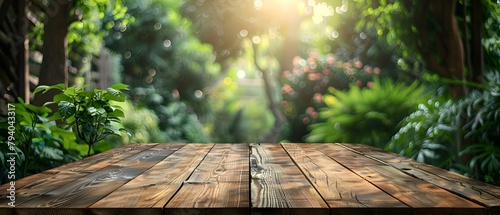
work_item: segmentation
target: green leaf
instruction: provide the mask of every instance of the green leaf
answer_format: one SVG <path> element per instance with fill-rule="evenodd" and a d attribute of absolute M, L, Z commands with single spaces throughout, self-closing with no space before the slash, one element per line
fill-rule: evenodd
<path fill-rule="evenodd" d="M 125 95 L 119 91 L 112 88 L 108 88 L 107 91 L 108 94 L 105 95 L 105 98 L 109 100 L 121 102 L 125 101 Z"/>
<path fill-rule="evenodd" d="M 64 94 L 68 95 L 69 96 L 74 96 L 78 90 L 74 87 L 70 87 L 64 90 Z"/>
<path fill-rule="evenodd" d="M 50 89 L 58 89 L 62 91 L 66 90 L 66 85 L 63 83 L 59 83 L 61 84 L 57 84 L 50 87 Z"/>
<path fill-rule="evenodd" d="M 121 83 L 116 83 L 109 87 L 110 88 L 117 90 L 128 90 L 128 85 Z"/>
<path fill-rule="evenodd" d="M 55 95 L 53 99 L 53 102 L 58 102 L 62 101 L 73 102 L 73 99 L 69 96 L 65 94 L 61 93 L 56 95 Z"/>
<path fill-rule="evenodd" d="M 108 116 L 111 117 L 125 117 L 124 113 L 123 111 L 119 109 L 115 109 L 114 111 L 109 113 Z"/>
<path fill-rule="evenodd" d="M 49 88 L 49 86 L 45 85 L 41 85 L 37 87 L 36 87 L 34 91 L 31 93 L 34 94 L 38 93 L 42 91 L 46 92 Z"/>
<path fill-rule="evenodd" d="M 106 124 L 108 125 L 104 125 L 106 126 L 104 127 L 106 131 L 111 133 L 112 134 L 118 135 L 121 136 L 121 133 L 119 129 L 114 126 L 110 124 Z"/>
<path fill-rule="evenodd" d="M 49 121 L 53 121 L 57 120 L 62 119 L 62 117 L 60 113 L 61 112 L 57 112 L 53 114 L 49 119 Z"/>
<path fill-rule="evenodd" d="M 64 155 L 64 152 L 59 149 L 55 148 L 37 145 L 35 145 L 35 149 L 39 154 L 40 157 L 52 160 L 62 160 Z"/>
<path fill-rule="evenodd" d="M 65 119 L 66 119 L 74 115 L 75 115 L 76 109 L 74 104 L 66 101 L 61 101 L 58 105 L 58 109 L 62 118 Z"/>
<path fill-rule="evenodd" d="M 75 93 L 77 94 L 75 95 L 87 97 L 88 98 L 92 98 L 94 97 L 96 93 L 91 91 L 80 91 Z"/>

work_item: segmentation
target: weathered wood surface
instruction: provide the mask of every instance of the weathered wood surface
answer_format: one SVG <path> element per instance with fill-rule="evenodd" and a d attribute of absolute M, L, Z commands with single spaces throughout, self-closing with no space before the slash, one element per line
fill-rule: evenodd
<path fill-rule="evenodd" d="M 304 144 L 283 144 L 283 146 L 297 165 L 328 204 L 330 208 L 335 208 L 336 214 L 350 214 L 361 213 L 371 211 L 383 214 L 410 214 L 410 208 L 399 200 L 389 195 L 343 166 L 317 149 L 318 145 Z"/>
<path fill-rule="evenodd" d="M 266 214 L 267 209 L 273 209 L 271 214 L 288 214 L 291 208 L 295 209 L 294 214 L 328 214 L 329 210 L 328 206 L 302 173 L 279 144 L 251 144 L 252 153 L 250 158 L 251 164 L 251 201 L 253 212 L 260 214 Z"/>
<path fill-rule="evenodd" d="M 302 214 L 500 214 L 500 188 L 474 180 L 391 153 L 365 145 L 355 144 L 287 144 L 138 144 L 125 146 L 31 176 L 16 181 L 16 208 L 8 207 L 7 191 L 9 184 L 0 185 L 0 214 L 97 214 L 101 215 L 138 214 Z"/>
<path fill-rule="evenodd" d="M 236 214 L 247 214 L 249 206 L 249 158 L 248 156 L 249 152 L 247 144 L 236 144 L 232 145 L 224 144 L 216 144 L 188 179 L 184 182 L 182 187 L 172 199 L 165 205 L 165 210 L 167 214 L 181 214 L 185 215 L 196 214 L 225 214 L 229 215 Z"/>

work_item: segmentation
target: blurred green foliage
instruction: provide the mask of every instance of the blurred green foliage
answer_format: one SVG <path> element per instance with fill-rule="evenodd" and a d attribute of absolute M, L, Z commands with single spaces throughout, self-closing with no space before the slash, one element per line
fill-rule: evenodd
<path fill-rule="evenodd" d="M 388 144 L 386 149 L 410 157 L 419 161 L 429 163 L 446 169 L 450 169 L 500 186 L 500 146 L 498 142 L 500 138 L 500 72 L 489 72 L 486 83 L 482 86 L 483 90 L 472 90 L 467 97 L 457 101 L 445 100 L 438 98 L 419 105 L 418 110 L 406 117 L 401 128 Z M 455 144 L 457 136 L 465 136 L 470 145 L 459 150 Z M 456 162 L 465 158 L 466 165 Z M 481 171 L 475 171 L 477 166 Z"/>
<path fill-rule="evenodd" d="M 325 95 L 323 99 L 328 108 L 319 110 L 319 118 L 325 121 L 310 126 L 312 132 L 307 137 L 307 142 L 333 142 L 362 143 L 367 144 L 381 148 L 385 147 L 386 144 L 398 130 L 398 126 L 403 119 L 411 113 L 415 111 L 420 101 L 425 100 L 426 96 L 423 92 L 423 88 L 416 82 L 410 86 L 400 83 L 395 83 L 388 79 L 374 79 L 372 88 L 358 88 L 353 86 L 347 91 L 340 91 L 332 89 L 332 95 Z"/>
<path fill-rule="evenodd" d="M 129 143 L 155 143 L 166 142 L 167 138 L 166 134 L 159 129 L 158 122 L 158 116 L 151 110 L 146 108 L 136 107 L 129 101 L 127 101 L 120 105 L 122 106 L 125 117 L 122 120 L 122 126 L 131 134 L 119 137 L 115 136 L 107 138 L 106 141 L 112 143 L 119 143 L 119 145 L 123 145 Z"/>

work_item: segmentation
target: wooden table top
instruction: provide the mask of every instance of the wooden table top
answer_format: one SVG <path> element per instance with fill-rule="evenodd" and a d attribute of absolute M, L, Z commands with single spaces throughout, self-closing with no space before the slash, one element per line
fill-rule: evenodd
<path fill-rule="evenodd" d="M 500 188 L 369 146 L 358 144 L 141 144 L 127 145 L 15 181 L 15 207 L 8 207 L 7 190 L 11 184 L 0 185 L 0 215 L 18 214 L 144 214 L 151 215 L 158 214 L 235 214 L 415 214 L 500 214 Z"/>

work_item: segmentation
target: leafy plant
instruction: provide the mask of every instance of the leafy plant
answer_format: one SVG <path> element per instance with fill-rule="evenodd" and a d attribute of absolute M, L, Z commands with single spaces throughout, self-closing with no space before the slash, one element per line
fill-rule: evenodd
<path fill-rule="evenodd" d="M 418 161 L 428 163 L 440 167 L 448 169 L 451 165 L 452 160 L 457 154 L 455 144 L 449 144 L 455 142 L 458 134 L 458 128 L 460 120 L 457 108 L 451 100 L 439 100 L 431 99 L 426 102 L 418 105 L 417 110 L 405 118 L 400 129 L 393 137 L 385 149 L 409 157 Z"/>
<path fill-rule="evenodd" d="M 306 139 L 309 142 L 339 142 L 362 143 L 372 145 L 383 149 L 387 143 L 398 130 L 398 125 L 406 116 L 415 111 L 420 100 L 426 97 L 421 86 L 416 82 L 409 86 L 399 83 L 394 83 L 389 80 L 381 81 L 375 78 L 372 88 L 363 88 L 351 87 L 349 91 L 336 91 L 332 89 L 332 95 L 325 95 L 323 99 L 327 106 L 326 108 L 320 110 L 319 117 L 325 121 L 310 126 L 311 132 Z"/>
<path fill-rule="evenodd" d="M 494 72 L 486 75 L 486 83 L 469 93 L 467 97 L 456 101 L 439 101 L 434 99 L 419 105 L 418 110 L 407 117 L 403 122 L 403 126 L 393 138 L 386 149 L 390 150 L 415 159 L 419 161 L 429 163 L 444 168 L 453 170 L 461 173 L 496 185 L 500 184 L 500 146 L 497 141 L 500 137 L 500 73 Z M 462 149 L 457 149 L 456 144 L 457 138 L 464 136 L 469 145 Z M 459 165 L 458 160 L 465 161 Z"/>
<path fill-rule="evenodd" d="M 74 134 L 70 131 L 59 128 L 55 122 L 49 120 L 48 116 L 52 112 L 49 108 L 44 106 L 40 107 L 26 103 L 21 99 L 15 105 L 15 121 L 14 137 L 15 141 L 14 150 L 16 154 L 16 169 L 21 170 L 16 172 L 16 180 L 29 175 L 73 161 L 80 159 L 80 153 L 72 147 L 75 140 Z M 8 175 L 3 173 L 7 169 L 6 159 L 13 156 L 7 153 L 14 152 L 8 148 L 7 138 L 1 135 L 0 140 L 0 148 L 2 152 L 0 155 L 0 161 L 2 162 L 2 176 Z M 1 123 L 0 132 L 7 134 L 7 124 Z M 1 176 L 0 182 L 5 182 L 7 179 Z"/>
<path fill-rule="evenodd" d="M 110 135 L 120 135 L 127 130 L 118 127 L 121 122 L 120 117 L 124 117 L 124 113 L 118 105 L 114 105 L 109 102 L 113 101 L 120 102 L 125 102 L 125 94 L 120 90 L 125 90 L 129 87 L 124 84 L 115 84 L 104 90 L 95 89 L 92 91 L 85 91 L 81 88 L 77 87 L 66 87 L 63 83 L 51 86 L 40 86 L 35 89 L 33 93 L 44 92 L 53 89 L 61 90 L 63 92 L 54 96 L 53 101 L 46 104 L 57 103 L 57 112 L 49 119 L 54 120 L 61 120 L 66 123 L 66 128 L 72 128 L 78 138 L 78 140 L 88 145 L 87 157 L 91 151 L 93 145 Z M 113 124 L 112 122 L 118 123 Z"/>

